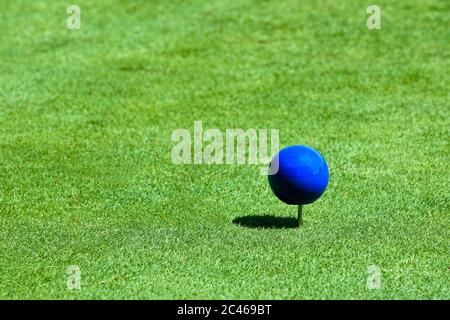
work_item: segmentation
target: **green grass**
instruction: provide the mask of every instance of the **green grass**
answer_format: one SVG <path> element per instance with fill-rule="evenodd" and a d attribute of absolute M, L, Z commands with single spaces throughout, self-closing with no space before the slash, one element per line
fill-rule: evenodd
<path fill-rule="evenodd" d="M 450 207 L 449 188 L 450 87 L 449 2 L 434 0 L 377 1 L 382 11 L 382 30 L 366 29 L 368 1 L 253 1 L 249 0 L 175 1 L 73 1 L 81 7 L 82 30 L 66 30 L 66 1 L 35 1 L 17 0 L 0 2 L 0 298 L 48 299 L 123 298 L 355 299 L 450 299 Z M 175 165 L 171 163 L 171 133 L 178 128 L 193 130 L 194 120 L 202 120 L 204 128 L 279 128 L 281 145 L 304 144 L 318 148 L 327 160 L 331 171 L 329 187 L 321 199 L 304 209 L 303 228 L 250 228 L 231 222 L 253 215 L 274 216 L 287 221 L 297 210 L 276 200 L 256 165 Z M 83 273 L 81 290 L 66 290 L 67 266 L 78 265 Z M 366 286 L 369 265 L 377 265 L 381 271 L 381 289 L 369 290 Z"/>

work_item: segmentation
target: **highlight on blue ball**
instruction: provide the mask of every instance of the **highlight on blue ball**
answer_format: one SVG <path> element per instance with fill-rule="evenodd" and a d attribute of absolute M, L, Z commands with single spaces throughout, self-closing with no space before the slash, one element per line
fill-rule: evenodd
<path fill-rule="evenodd" d="M 301 145 L 295 145 L 284 148 L 275 155 L 270 164 L 271 167 L 277 167 L 272 174 L 268 175 L 269 184 L 274 194 L 282 201 L 291 205 L 299 205 L 310 204 L 319 198 L 324 192 L 328 184 L 329 176 L 329 172 L 327 164 L 323 156 L 316 150 L 310 147 Z"/>

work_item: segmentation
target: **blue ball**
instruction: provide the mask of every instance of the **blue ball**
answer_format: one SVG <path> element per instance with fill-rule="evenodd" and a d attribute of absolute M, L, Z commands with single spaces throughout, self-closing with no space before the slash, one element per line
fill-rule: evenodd
<path fill-rule="evenodd" d="M 319 198 L 324 192 L 328 184 L 329 176 L 329 172 L 327 164 L 322 155 L 316 150 L 310 147 L 299 145 L 295 145 L 284 148 L 275 155 L 270 164 L 270 170 L 272 174 L 268 175 L 269 184 L 274 194 L 282 201 L 291 205 L 297 205 L 310 204 Z"/>

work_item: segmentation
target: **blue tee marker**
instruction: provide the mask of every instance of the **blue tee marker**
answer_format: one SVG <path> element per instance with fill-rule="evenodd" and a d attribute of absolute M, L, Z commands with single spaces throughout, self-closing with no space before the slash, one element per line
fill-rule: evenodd
<path fill-rule="evenodd" d="M 273 174 L 268 175 L 269 184 L 273 192 L 279 199 L 287 204 L 298 206 L 298 225 L 301 226 L 302 222 L 302 207 L 303 205 L 312 203 L 320 197 L 324 192 L 328 184 L 329 176 L 329 172 L 327 164 L 322 155 L 316 150 L 310 147 L 299 145 L 295 145 L 284 148 L 275 155 L 270 164 L 271 170 Z M 273 168 L 274 166 L 279 168 Z"/>

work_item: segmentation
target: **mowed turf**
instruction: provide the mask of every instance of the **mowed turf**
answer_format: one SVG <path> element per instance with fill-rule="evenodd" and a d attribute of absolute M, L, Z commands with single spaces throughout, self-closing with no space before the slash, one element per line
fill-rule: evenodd
<path fill-rule="evenodd" d="M 66 30 L 68 2 L 15 0 L 0 3 L 0 298 L 50 299 L 121 298 L 154 299 L 158 298 L 319 299 L 329 298 L 398 299 L 449 299 L 450 152 L 449 1 L 378 1 L 382 12 L 382 30 L 367 30 L 367 1 L 256 1 L 245 0 L 179 1 L 73 1 L 81 7 L 81 30 Z M 273 196 L 257 165 L 175 165 L 171 163 L 172 131 L 181 128 L 192 130 L 197 119 L 207 128 L 280 129 L 280 147 L 296 144 L 312 145 L 326 157 L 330 170 L 330 185 L 321 199 L 305 208 L 303 228 L 290 228 L 297 208 L 283 204 Z M 81 290 L 67 290 L 68 266 L 80 266 Z M 367 268 L 375 265 L 381 272 L 381 288 L 369 290 L 367 282 L 374 273 Z"/>

